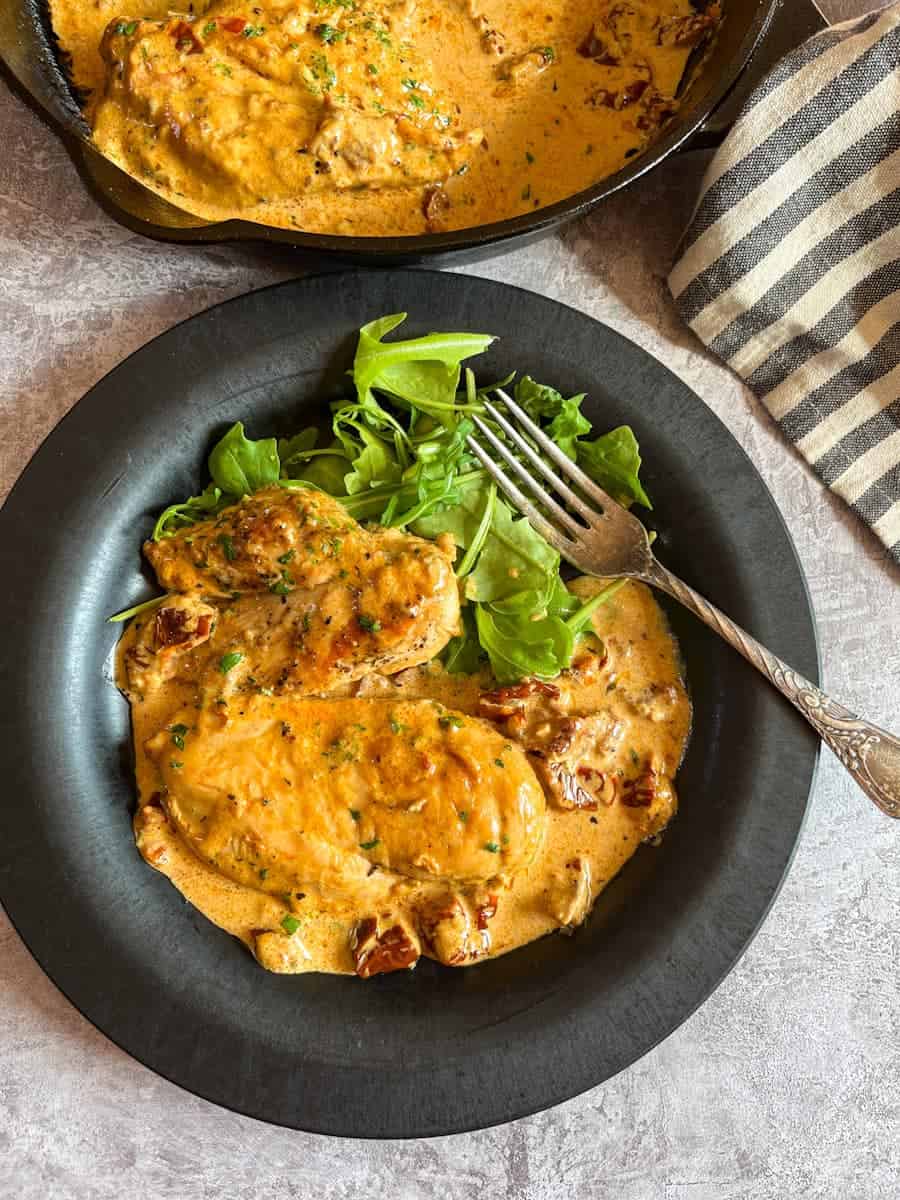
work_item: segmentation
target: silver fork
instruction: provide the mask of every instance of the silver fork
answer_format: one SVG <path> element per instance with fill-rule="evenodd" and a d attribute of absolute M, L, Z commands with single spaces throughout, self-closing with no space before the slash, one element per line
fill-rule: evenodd
<path fill-rule="evenodd" d="M 490 476 L 535 529 L 571 564 L 588 575 L 633 578 L 657 588 L 674 597 L 727 641 L 769 680 L 801 713 L 855 779 L 867 796 L 887 815 L 900 819 L 900 739 L 855 715 L 788 666 L 704 598 L 661 565 L 653 555 L 646 530 L 640 521 L 614 500 L 560 450 L 502 389 L 495 389 L 506 410 L 528 436 L 530 443 L 494 404 L 485 402 L 485 411 L 541 477 L 549 484 L 555 496 L 543 487 L 500 437 L 478 415 L 473 417 L 475 425 L 515 478 L 532 492 L 532 500 L 472 435 L 467 442 Z M 581 496 L 554 472 L 532 446 L 542 451 L 579 489 Z M 596 511 L 583 497 L 593 500 L 600 509 Z"/>

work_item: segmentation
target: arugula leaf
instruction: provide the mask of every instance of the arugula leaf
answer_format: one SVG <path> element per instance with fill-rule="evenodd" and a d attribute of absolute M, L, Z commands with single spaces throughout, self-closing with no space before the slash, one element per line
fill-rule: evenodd
<path fill-rule="evenodd" d="M 515 390 L 516 399 L 529 415 L 538 423 L 549 420 L 544 430 L 562 451 L 574 459 L 577 451 L 576 439 L 591 431 L 591 422 L 579 411 L 585 397 L 584 393 L 566 399 L 556 389 L 537 383 L 529 376 L 525 376 L 517 384 Z"/>
<path fill-rule="evenodd" d="M 290 439 L 280 439 L 278 445 L 282 479 L 304 481 L 336 498 L 347 495 L 344 479 L 349 461 L 340 442 L 334 440 L 328 448 L 315 449 L 319 432 L 314 428 L 309 428 Z"/>
<path fill-rule="evenodd" d="M 313 427 L 309 427 L 289 439 L 278 439 L 277 448 L 280 463 L 282 476 L 291 477 L 290 469 L 306 461 L 308 452 L 315 448 L 318 437 L 318 430 Z"/>
<path fill-rule="evenodd" d="M 173 536 L 182 528 L 214 515 L 231 502 L 231 497 L 224 495 L 221 489 L 211 482 L 200 495 L 191 497 L 185 501 L 168 506 L 160 515 L 156 521 L 152 535 L 152 540 L 157 541 L 165 537 Z"/>
<path fill-rule="evenodd" d="M 584 398 L 584 393 L 563 401 L 562 407 L 545 430 L 547 434 L 565 454 L 574 460 L 577 454 L 577 439 L 592 430 L 591 422 L 580 412 L 580 406 Z"/>
<path fill-rule="evenodd" d="M 352 373 L 360 404 L 366 406 L 375 404 L 371 389 L 376 387 L 424 411 L 456 408 L 456 393 L 459 383 L 461 362 L 472 355 L 482 353 L 494 339 L 491 335 L 471 334 L 431 334 L 418 338 L 384 344 L 382 339 L 406 319 L 405 312 L 381 318 L 361 327 Z"/>
<path fill-rule="evenodd" d="M 478 670 L 483 660 L 483 653 L 479 642 L 474 605 L 462 605 L 462 632 L 450 640 L 440 656 L 447 672 L 451 674 L 472 674 Z"/>
<path fill-rule="evenodd" d="M 554 579 L 558 574 L 560 556 L 534 530 L 524 517 L 516 518 L 506 502 L 496 499 L 493 521 L 477 563 L 466 584 L 466 594 L 469 599 L 485 602 L 496 601 L 525 590 L 534 590 L 545 600 L 552 589 Z"/>
<path fill-rule="evenodd" d="M 223 492 L 239 498 L 268 485 L 276 483 L 280 474 L 280 461 L 275 437 L 254 441 L 246 439 L 242 422 L 236 422 L 220 440 L 210 453 L 208 464 L 213 481 Z"/>
<path fill-rule="evenodd" d="M 482 480 L 480 477 L 460 485 L 458 489 L 459 499 L 457 503 L 436 508 L 411 522 L 409 528 L 418 536 L 434 539 L 441 533 L 451 533 L 458 548 L 465 549 L 470 545 L 477 532 L 484 504 Z"/>
<path fill-rule="evenodd" d="M 479 639 L 489 658 L 493 672 L 499 683 L 507 683 L 532 675 L 545 678 L 553 678 L 566 666 L 570 664 L 574 650 L 574 634 L 559 617 L 549 615 L 539 620 L 532 620 L 523 612 L 500 603 L 494 604 L 477 604 L 476 619 Z"/>
<path fill-rule="evenodd" d="M 641 460 L 637 441 L 631 427 L 621 426 L 590 442 L 579 441 L 577 447 L 577 463 L 606 491 L 616 500 L 626 506 L 635 500 L 650 510 L 652 505 L 639 480 Z"/>
<path fill-rule="evenodd" d="M 555 389 L 547 385 L 540 384 L 526 375 L 517 381 L 514 391 L 515 400 L 533 420 L 540 423 L 543 419 L 551 419 L 559 413 L 564 402 L 563 396 Z"/>
<path fill-rule="evenodd" d="M 344 484 L 346 492 L 351 495 L 359 493 L 370 487 L 382 484 L 399 482 L 402 474 L 401 467 L 387 443 L 364 427 L 359 425 L 359 434 L 363 448 L 352 462 L 352 469 L 344 477 Z"/>

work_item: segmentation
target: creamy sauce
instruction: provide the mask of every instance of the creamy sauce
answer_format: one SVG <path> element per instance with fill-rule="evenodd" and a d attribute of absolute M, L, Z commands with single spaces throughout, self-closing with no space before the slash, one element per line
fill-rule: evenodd
<path fill-rule="evenodd" d="M 184 670 L 139 693 L 133 686 L 133 668 L 157 618 L 153 613 L 134 619 L 119 645 L 119 681 L 131 701 L 139 801 L 134 823 L 138 848 L 209 919 L 243 941 L 266 969 L 283 972 L 321 971 L 364 974 L 413 965 L 420 952 L 452 965 L 466 965 L 505 953 L 553 930 L 575 927 L 641 843 L 659 834 L 675 811 L 674 777 L 689 734 L 690 706 L 681 677 L 677 647 L 648 588 L 629 582 L 594 614 L 593 631 L 572 667 L 550 685 L 533 684 L 501 692 L 487 675 L 449 676 L 435 661 L 390 674 L 369 674 L 334 689 L 327 699 L 304 698 L 244 684 L 215 696 Z M 602 581 L 579 579 L 569 586 L 583 598 L 595 593 Z M 210 639 L 214 656 L 226 648 L 214 624 Z M 566 772 L 554 776 L 554 759 Z"/>
<path fill-rule="evenodd" d="M 700 10 L 688 0 L 604 0 L 588 7 L 575 0 L 310 0 L 266 0 L 246 6 L 231 0 L 194 4 L 193 14 L 170 16 L 166 0 L 139 0 L 123 13 L 121 0 L 51 0 L 53 24 L 77 85 L 90 94 L 87 111 L 97 145 L 112 161 L 181 208 L 212 220 L 236 217 L 280 227 L 354 235 L 403 235 L 484 224 L 553 204 L 609 175 L 649 145 L 677 108 L 676 94 L 692 51 L 708 43 L 721 16 L 719 3 Z"/>

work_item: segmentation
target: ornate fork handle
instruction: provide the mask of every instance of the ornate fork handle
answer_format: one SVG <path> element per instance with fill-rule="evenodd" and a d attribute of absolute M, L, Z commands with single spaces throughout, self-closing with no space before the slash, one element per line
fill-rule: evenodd
<path fill-rule="evenodd" d="M 671 595 L 718 633 L 766 677 L 801 713 L 835 754 L 870 799 L 887 815 L 900 819 L 900 739 L 859 717 L 829 697 L 811 682 L 790 668 L 723 613 L 655 561 L 643 579 Z"/>

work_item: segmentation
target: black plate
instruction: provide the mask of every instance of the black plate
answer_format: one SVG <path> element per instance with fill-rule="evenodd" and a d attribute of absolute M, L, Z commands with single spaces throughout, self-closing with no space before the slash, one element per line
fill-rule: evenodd
<path fill-rule="evenodd" d="M 571 938 L 552 936 L 499 960 L 459 972 L 424 961 L 415 971 L 369 980 L 325 976 L 280 977 L 262 972 L 242 946 L 189 908 L 166 879 L 147 867 L 134 849 L 129 816 L 134 801 L 127 707 L 108 679 L 117 630 L 103 618 L 148 594 L 138 547 L 159 507 L 202 486 L 206 449 L 227 424 L 241 417 L 255 435 L 293 431 L 344 385 L 358 326 L 374 316 L 408 309 L 407 335 L 436 329 L 489 331 L 502 337 L 478 366 L 485 377 L 524 370 L 569 392 L 589 391 L 586 411 L 602 428 L 631 421 L 641 442 L 663 560 L 814 681 L 818 678 L 815 630 L 804 580 L 785 526 L 763 482 L 727 430 L 686 386 L 634 344 L 576 311 L 501 284 L 456 275 L 395 271 L 328 275 L 291 282 L 220 305 L 178 326 L 134 354 L 91 390 L 37 452 L 0 513 L 0 611 L 5 663 L 0 711 L 6 779 L 0 817 L 0 895 L 18 931 L 48 975 L 94 1024 L 143 1063 L 197 1094 L 255 1117 L 311 1131 L 354 1136 L 423 1136 L 473 1129 L 531 1113 L 595 1086 L 639 1057 L 680 1024 L 715 988 L 751 940 L 780 887 L 802 825 L 819 743 L 803 721 L 726 645 L 677 608 L 670 612 L 686 658 L 696 713 L 694 738 L 680 777 L 682 810 L 659 849 L 643 848 L 602 897 L 587 926 Z"/>

